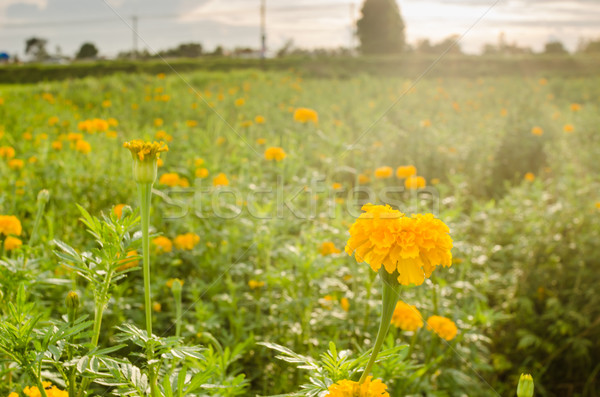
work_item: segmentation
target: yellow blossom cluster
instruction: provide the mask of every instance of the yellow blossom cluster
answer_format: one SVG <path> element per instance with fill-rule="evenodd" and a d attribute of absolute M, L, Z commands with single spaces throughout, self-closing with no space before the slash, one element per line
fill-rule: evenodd
<path fill-rule="evenodd" d="M 90 133 L 100 132 L 104 132 L 108 130 L 110 126 L 109 121 L 103 119 L 97 118 L 89 119 L 78 122 L 78 130 Z"/>
<path fill-rule="evenodd" d="M 159 158 L 161 152 L 165 152 L 168 151 L 168 146 L 163 142 L 146 142 L 142 140 L 134 140 L 127 142 L 125 142 L 123 146 L 131 151 L 133 157 L 138 159 L 141 161 L 147 160 L 149 161 L 154 160 Z"/>
<path fill-rule="evenodd" d="M 342 380 L 331 385 L 328 389 L 329 393 L 325 397 L 389 397 L 389 393 L 387 391 L 387 386 L 378 379 L 372 380 L 372 376 L 368 376 L 363 384 L 348 380 Z"/>
<path fill-rule="evenodd" d="M 176 236 L 174 240 L 174 244 L 177 249 L 186 250 L 192 250 L 196 244 L 200 241 L 200 237 L 196 234 L 192 233 L 188 233 Z"/>
<path fill-rule="evenodd" d="M 337 254 L 341 252 L 338 248 L 335 247 L 334 243 L 330 241 L 327 241 L 322 243 L 319 250 L 321 255 L 324 256 L 332 255 L 333 254 Z"/>
<path fill-rule="evenodd" d="M 413 305 L 406 304 L 406 302 L 398 301 L 392 316 L 391 324 L 398 328 L 402 329 L 404 331 L 415 331 L 423 326 L 423 322 L 421 314 L 417 308 Z"/>
<path fill-rule="evenodd" d="M 271 161 L 277 161 L 277 162 L 281 161 L 285 159 L 286 155 L 285 151 L 280 147 L 270 147 L 265 150 L 264 155 L 265 159 Z"/>
<path fill-rule="evenodd" d="M 168 238 L 164 236 L 158 236 L 153 239 L 152 242 L 156 247 L 157 251 L 161 253 L 167 253 L 172 251 L 173 245 L 172 241 Z"/>
<path fill-rule="evenodd" d="M 19 236 L 22 232 L 22 227 L 21 223 L 18 218 L 12 215 L 0 215 L 0 234 L 9 235 L 14 235 Z"/>
<path fill-rule="evenodd" d="M 368 204 L 362 207 L 363 212 L 350 228 L 350 237 L 345 248 L 348 255 L 354 253 L 356 259 L 359 263 L 367 262 L 375 272 L 383 266 L 388 273 L 397 275 L 398 282 L 403 285 L 421 285 L 425 278 L 429 278 L 437 266 L 442 265 L 448 268 L 452 263 L 452 240 L 449 235 L 449 229 L 441 220 L 437 219 L 431 214 L 418 214 L 407 217 L 402 213 L 393 209 L 388 205 L 377 205 Z"/>
<path fill-rule="evenodd" d="M 313 122 L 311 123 L 317 124 L 318 122 L 318 114 L 315 110 L 308 108 L 299 108 L 295 109 L 293 117 L 294 121 L 302 123 Z"/>
<path fill-rule="evenodd" d="M 161 176 L 159 180 L 159 184 L 166 185 L 172 187 L 177 187 L 175 186 L 184 187 L 190 187 L 188 179 L 184 177 L 180 177 L 177 173 L 166 173 L 162 175 Z"/>
<path fill-rule="evenodd" d="M 435 315 L 427 318 L 427 329 L 433 331 L 440 337 L 448 341 L 452 340 L 456 337 L 458 330 L 456 324 L 451 320 L 445 317 Z"/>

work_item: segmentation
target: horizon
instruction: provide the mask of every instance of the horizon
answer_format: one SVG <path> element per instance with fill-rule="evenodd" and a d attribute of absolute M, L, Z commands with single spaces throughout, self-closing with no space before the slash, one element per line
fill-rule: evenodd
<path fill-rule="evenodd" d="M 25 39 L 32 37 L 48 39 L 47 49 L 50 54 L 55 54 L 58 46 L 62 55 L 73 56 L 84 42 L 91 42 L 98 48 L 101 56 L 112 58 L 120 52 L 131 51 L 133 47 L 132 16 L 138 16 L 138 51 L 148 50 L 151 54 L 174 47 L 182 43 L 197 42 L 209 51 L 219 45 L 227 49 L 238 47 L 260 48 L 260 0 L 233 0 L 226 2 L 215 0 L 205 0 L 198 3 L 187 0 L 176 0 L 166 5 L 157 0 L 146 1 L 141 8 L 141 0 L 117 0 L 89 2 L 74 0 L 0 0 L 0 50 L 24 59 Z M 513 44 L 540 52 L 548 42 L 559 41 L 572 53 L 583 39 L 593 40 L 600 37 L 600 3 L 593 0 L 503 0 L 404 0 L 398 2 L 406 27 L 406 43 L 413 46 L 420 40 L 429 39 L 432 44 L 454 35 L 465 35 L 460 43 L 462 51 L 468 54 L 481 54 L 484 44 L 497 44 L 502 33 L 506 43 Z M 352 21 L 359 20 L 362 3 L 336 0 L 318 4 L 313 0 L 279 0 L 276 4 L 266 0 L 267 51 L 273 53 L 289 40 L 294 40 L 295 48 L 318 49 L 350 48 L 358 44 L 358 39 L 352 36 Z"/>

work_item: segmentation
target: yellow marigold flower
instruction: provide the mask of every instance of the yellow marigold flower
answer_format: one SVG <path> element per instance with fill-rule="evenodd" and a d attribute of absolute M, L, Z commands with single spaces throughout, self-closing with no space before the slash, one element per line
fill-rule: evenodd
<path fill-rule="evenodd" d="M 576 103 L 572 103 L 570 106 L 571 111 L 576 112 L 581 110 L 582 106 L 580 104 Z"/>
<path fill-rule="evenodd" d="M 329 393 L 324 397 L 389 397 L 389 393 L 387 391 L 387 386 L 378 379 L 372 380 L 372 376 L 368 376 L 363 384 L 348 380 L 342 380 L 335 383 L 328 387 Z"/>
<path fill-rule="evenodd" d="M 138 266 L 139 262 L 139 260 L 134 258 L 139 256 L 138 252 L 136 250 L 132 250 L 127 253 L 126 258 L 119 261 L 119 264 L 121 264 L 121 266 L 117 268 L 117 271 L 122 271 Z"/>
<path fill-rule="evenodd" d="M 600 210 L 600 201 L 599 201 L 595 203 L 595 207 Z"/>
<path fill-rule="evenodd" d="M 350 255 L 353 253 L 358 263 L 367 262 L 375 272 L 383 265 L 388 274 L 398 274 L 397 279 L 400 284 L 405 285 L 413 284 L 418 285 L 422 284 L 425 278 L 429 278 L 437 266 L 449 267 L 452 263 L 452 240 L 449 235 L 449 229 L 441 220 L 437 219 L 431 214 L 418 214 L 407 217 L 402 213 L 393 209 L 388 205 L 376 205 L 368 204 L 362 207 L 363 213 L 350 228 L 350 237 L 344 250 Z"/>
<path fill-rule="evenodd" d="M 247 128 L 252 126 L 253 124 L 254 123 L 250 120 L 245 120 L 240 123 L 240 126 L 243 128 Z"/>
<path fill-rule="evenodd" d="M 176 236 L 174 240 L 174 244 L 177 249 L 188 250 L 192 250 L 196 244 L 200 241 L 200 237 L 196 234 L 192 233 L 188 233 Z"/>
<path fill-rule="evenodd" d="M 340 305 L 345 312 L 348 312 L 350 308 L 350 304 L 348 298 L 345 297 L 340 300 Z"/>
<path fill-rule="evenodd" d="M 263 281 L 249 280 L 248 283 L 249 287 L 253 290 L 262 288 L 263 286 L 264 288 L 265 282 Z"/>
<path fill-rule="evenodd" d="M 341 252 L 338 248 L 336 248 L 333 242 L 329 241 L 322 243 L 319 250 L 321 255 L 323 256 L 327 256 L 333 254 L 337 254 Z"/>
<path fill-rule="evenodd" d="M 534 135 L 539 136 L 543 135 L 543 129 L 540 127 L 538 126 L 536 126 L 532 128 L 531 133 Z"/>
<path fill-rule="evenodd" d="M 158 159 L 160 157 L 160 153 L 168 151 L 168 146 L 163 142 L 146 142 L 142 140 L 132 140 L 124 143 L 124 147 L 130 150 L 134 159 L 139 159 L 139 161 L 150 161 Z"/>
<path fill-rule="evenodd" d="M 4 242 L 4 248 L 6 251 L 10 251 L 18 248 L 22 245 L 22 241 L 18 238 L 10 236 L 7 236 Z"/>
<path fill-rule="evenodd" d="M 266 121 L 265 117 L 260 115 L 257 115 L 254 120 L 255 123 L 258 124 L 264 124 Z"/>
<path fill-rule="evenodd" d="M 572 124 L 566 124 L 565 126 L 564 124 L 563 131 L 566 133 L 570 133 L 574 132 L 575 128 Z"/>
<path fill-rule="evenodd" d="M 126 205 L 127 204 L 118 204 L 114 206 L 113 209 L 114 214 L 117 215 L 118 218 L 120 218 L 122 217 L 122 213 L 123 209 Z"/>
<path fill-rule="evenodd" d="M 157 167 L 161 167 L 165 164 L 164 163 L 163 159 L 159 158 L 157 160 Z"/>
<path fill-rule="evenodd" d="M 405 166 L 401 166 L 397 168 L 396 173 L 396 177 L 400 179 L 411 177 L 411 176 L 416 175 L 417 171 L 416 167 L 412 165 L 409 165 Z"/>
<path fill-rule="evenodd" d="M 270 147 L 265 150 L 264 155 L 265 159 L 268 160 L 282 161 L 286 156 L 286 154 L 284 150 L 280 147 Z"/>
<path fill-rule="evenodd" d="M 191 128 L 196 127 L 198 124 L 199 123 L 195 120 L 186 120 L 185 125 L 186 125 Z"/>
<path fill-rule="evenodd" d="M 15 392 L 10 392 L 12 393 L 9 393 L 8 397 L 19 397 L 19 394 Z"/>
<path fill-rule="evenodd" d="M 384 166 L 377 168 L 374 173 L 376 178 L 379 179 L 384 179 L 389 178 L 391 177 L 393 173 L 393 169 L 391 167 L 387 166 Z"/>
<path fill-rule="evenodd" d="M 182 178 L 176 173 L 166 173 L 162 175 L 161 176 L 159 180 L 159 184 L 164 185 L 170 186 L 171 187 L 180 186 L 185 187 L 189 186 L 189 183 L 186 183 L 188 179 Z"/>
<path fill-rule="evenodd" d="M 28 163 L 33 164 L 37 163 L 38 159 L 36 156 L 31 156 L 30 158 L 29 156 Z"/>
<path fill-rule="evenodd" d="M 75 142 L 83 139 L 83 134 L 79 133 L 74 133 L 72 132 L 67 135 L 67 139 L 70 141 Z"/>
<path fill-rule="evenodd" d="M 452 340 L 456 337 L 458 330 L 456 324 L 451 320 L 445 317 L 435 315 L 428 318 L 427 323 L 427 329 L 433 331 L 440 337 L 448 341 Z"/>
<path fill-rule="evenodd" d="M 57 116 L 53 116 L 48 119 L 48 124 L 49 126 L 53 126 L 59 123 L 59 118 Z"/>
<path fill-rule="evenodd" d="M 8 163 L 9 168 L 13 169 L 14 170 L 19 170 L 23 168 L 24 166 L 24 161 L 21 159 L 10 159 Z"/>
<path fill-rule="evenodd" d="M 236 99 L 234 103 L 235 105 L 235 106 L 239 107 L 244 105 L 245 103 L 245 99 L 243 98 L 240 98 Z"/>
<path fill-rule="evenodd" d="M 57 150 L 57 151 L 62 149 L 63 147 L 63 146 L 62 142 L 58 141 L 53 141 L 51 145 L 52 149 Z"/>
<path fill-rule="evenodd" d="M 342 189 L 343 185 L 340 183 L 336 182 L 332 184 L 332 188 L 333 190 L 337 190 Z"/>
<path fill-rule="evenodd" d="M 204 168 L 197 168 L 195 172 L 195 176 L 198 178 L 204 178 L 208 177 L 209 173 L 208 169 Z"/>
<path fill-rule="evenodd" d="M 302 123 L 313 122 L 311 123 L 317 124 L 318 122 L 318 114 L 315 110 L 308 108 L 299 108 L 295 109 L 293 117 L 294 121 Z"/>
<path fill-rule="evenodd" d="M 538 82 L 541 85 L 546 85 L 548 82 L 549 81 L 545 78 L 540 78 Z"/>
<path fill-rule="evenodd" d="M 87 154 L 91 152 L 91 146 L 87 141 L 83 140 L 78 140 L 75 145 L 75 150 L 83 154 Z"/>
<path fill-rule="evenodd" d="M 10 159 L 14 157 L 15 155 L 15 149 L 9 146 L 3 146 L 1 147 L 0 148 L 0 157 L 7 159 Z"/>
<path fill-rule="evenodd" d="M 424 188 L 426 185 L 426 179 L 420 176 L 411 176 L 404 180 L 404 182 L 405 188 L 410 189 L 417 189 Z"/>
<path fill-rule="evenodd" d="M 155 118 L 153 122 L 155 127 L 159 127 L 162 126 L 164 122 L 162 118 Z"/>
<path fill-rule="evenodd" d="M 506 117 L 508 114 L 508 110 L 506 108 L 502 108 L 500 112 L 500 114 L 502 117 Z"/>
<path fill-rule="evenodd" d="M 533 182 L 535 179 L 535 175 L 533 173 L 529 172 L 524 175 L 524 179 L 530 182 Z"/>
<path fill-rule="evenodd" d="M 216 143 L 218 146 L 222 145 L 226 142 L 226 138 L 224 137 L 218 137 L 216 141 Z"/>
<path fill-rule="evenodd" d="M 213 179 L 213 186 L 217 187 L 218 186 L 227 186 L 229 185 L 229 181 L 227 177 L 224 173 L 220 173 L 214 178 Z"/>
<path fill-rule="evenodd" d="M 182 286 L 183 286 L 184 282 L 183 280 L 176 278 L 170 278 L 166 283 L 167 288 L 172 288 L 175 281 L 179 281 Z"/>
<path fill-rule="evenodd" d="M 166 73 L 159 73 L 158 75 L 157 73 L 157 78 L 160 79 L 164 79 L 166 75 L 164 74 Z"/>
<path fill-rule="evenodd" d="M 107 108 L 112 106 L 112 104 L 110 100 L 104 100 L 101 104 L 101 105 L 103 108 Z"/>
<path fill-rule="evenodd" d="M 420 122 L 420 126 L 426 128 L 426 127 L 430 127 L 432 123 L 431 122 L 429 119 L 425 119 Z"/>
<path fill-rule="evenodd" d="M 366 184 L 370 182 L 370 177 L 368 175 L 364 174 L 360 173 L 362 174 L 359 174 L 358 179 L 359 184 Z"/>
<path fill-rule="evenodd" d="M 155 139 L 162 140 L 166 140 L 164 141 L 171 142 L 173 139 L 173 137 L 167 133 L 163 130 L 158 130 L 155 135 Z"/>
<path fill-rule="evenodd" d="M 401 301 L 398 301 L 395 308 L 394 312 L 392 316 L 391 324 L 398 328 L 402 329 L 404 331 L 415 331 L 423 326 L 423 322 L 421 314 L 416 307 L 417 306 L 407 304 Z"/>
<path fill-rule="evenodd" d="M 9 235 L 14 235 L 18 236 L 21 235 L 22 229 L 21 223 L 18 218 L 12 215 L 0 215 L 0 234 Z"/>
<path fill-rule="evenodd" d="M 194 160 L 194 164 L 197 168 L 198 167 L 202 166 L 205 162 L 205 160 L 201 158 L 197 158 Z"/>
<path fill-rule="evenodd" d="M 156 312 L 161 312 L 162 310 L 162 305 L 158 302 L 154 302 L 152 306 L 153 311 Z"/>
<path fill-rule="evenodd" d="M 258 138 L 256 141 L 256 142 L 258 145 L 262 145 L 266 144 L 266 139 L 262 138 Z"/>
<path fill-rule="evenodd" d="M 166 253 L 173 251 L 172 250 L 173 245 L 170 239 L 164 236 L 158 236 L 152 240 L 152 243 L 157 247 L 157 251 L 159 252 Z"/>
<path fill-rule="evenodd" d="M 115 127 L 119 125 L 118 121 L 114 118 L 111 117 L 106 120 L 109 126 Z"/>

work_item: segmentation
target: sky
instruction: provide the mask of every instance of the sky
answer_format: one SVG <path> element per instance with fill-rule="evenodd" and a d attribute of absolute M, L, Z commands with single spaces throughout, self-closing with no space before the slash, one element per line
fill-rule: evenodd
<path fill-rule="evenodd" d="M 147 48 L 151 53 L 173 47 L 184 42 L 199 42 L 209 51 L 219 44 L 227 48 L 260 46 L 259 13 L 260 0 L 0 0 L 0 50 L 24 57 L 25 39 L 35 36 L 47 39 L 49 53 L 55 53 L 59 46 L 61 54 L 73 56 L 84 42 L 93 42 L 99 49 L 101 55 L 111 57 L 122 51 L 131 50 L 133 46 L 132 17 L 138 16 L 138 49 Z M 485 43 L 497 43 L 502 32 L 506 42 L 530 47 L 539 52 L 547 41 L 560 40 L 570 50 L 574 50 L 582 39 L 600 39 L 600 0 L 397 0 L 406 25 L 406 36 L 409 44 L 427 38 L 433 42 L 440 41 L 451 35 L 464 35 L 460 42 L 463 51 L 477 54 Z M 353 20 L 359 19 L 362 0 L 266 0 L 267 49 L 273 53 L 288 40 L 293 40 L 295 46 L 305 48 L 333 48 L 358 44 L 352 33 Z"/>

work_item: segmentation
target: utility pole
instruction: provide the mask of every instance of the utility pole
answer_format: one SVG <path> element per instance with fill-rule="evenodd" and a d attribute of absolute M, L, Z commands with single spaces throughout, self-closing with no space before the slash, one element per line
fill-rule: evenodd
<path fill-rule="evenodd" d="M 260 11 L 260 32 L 261 38 L 260 36 L 261 42 L 261 57 L 263 60 L 266 56 L 266 0 L 261 0 Z"/>
<path fill-rule="evenodd" d="M 355 24 L 356 26 L 355 17 L 355 3 L 350 3 L 350 52 L 353 53 L 355 49 L 355 41 L 356 31 Z"/>
<path fill-rule="evenodd" d="M 132 20 L 133 40 L 132 59 L 136 59 L 137 58 L 138 48 L 138 41 L 137 43 L 138 35 L 137 31 L 138 29 L 138 18 L 136 15 L 132 16 Z"/>

